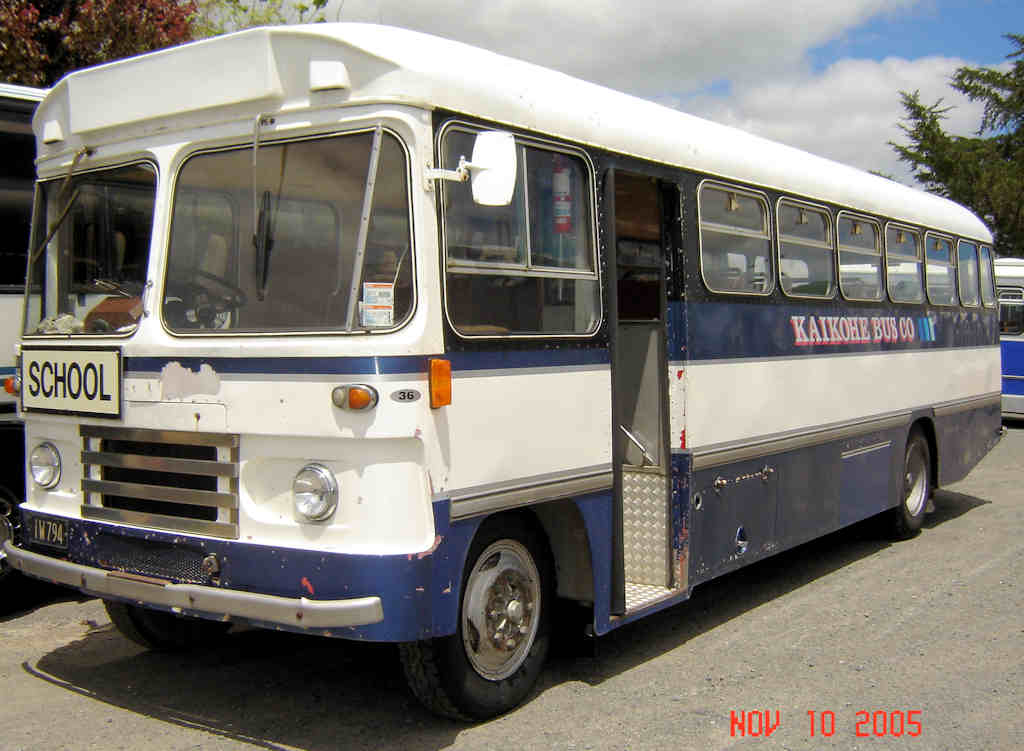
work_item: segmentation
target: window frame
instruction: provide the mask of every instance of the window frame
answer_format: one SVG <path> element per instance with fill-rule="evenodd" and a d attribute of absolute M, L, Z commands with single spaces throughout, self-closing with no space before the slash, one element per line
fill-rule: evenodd
<path fill-rule="evenodd" d="M 707 178 L 699 182 L 696 189 L 698 244 L 698 254 L 701 277 L 705 289 L 712 294 L 761 298 L 770 297 L 774 292 L 777 286 L 777 262 L 775 257 L 778 252 L 772 248 L 773 243 L 772 216 L 771 206 L 767 193 Z M 766 257 L 773 267 L 769 271 L 769 283 L 764 291 L 756 292 L 737 290 L 717 290 L 708 283 L 704 266 L 704 232 L 705 224 L 701 217 L 701 195 L 704 187 L 712 187 L 752 198 L 760 202 L 764 208 L 765 227 L 763 236 L 751 230 L 708 222 L 709 227 L 716 231 L 723 232 L 717 228 L 721 227 L 727 232 L 732 230 L 732 234 L 754 238 L 763 238 L 769 243 Z"/>
<path fill-rule="evenodd" d="M 897 222 L 887 221 L 884 230 L 885 260 L 886 293 L 889 301 L 895 304 L 904 305 L 922 305 L 928 303 L 924 265 L 924 244 L 923 240 L 924 232 L 921 228 L 917 228 Z M 912 233 L 917 239 L 916 245 L 917 251 L 915 258 L 919 283 L 920 299 L 915 301 L 907 300 L 899 300 L 894 297 L 889 286 L 890 279 L 888 269 L 890 256 L 906 261 L 911 257 L 889 252 L 888 234 L 890 229 Z"/>
<path fill-rule="evenodd" d="M 923 250 L 925 266 L 925 277 L 926 297 L 928 304 L 940 307 L 948 308 L 961 307 L 961 302 L 959 298 L 959 278 L 955 237 L 939 232 L 926 229 L 925 233 Z M 950 250 L 951 264 L 954 270 L 954 277 L 957 281 L 953 288 L 956 298 L 952 303 L 936 302 L 932 299 L 931 291 L 928 282 L 928 239 L 932 236 L 946 240 L 950 243 Z"/>
<path fill-rule="evenodd" d="M 782 195 L 776 202 L 775 211 L 775 226 L 776 264 L 778 279 L 778 287 L 786 297 L 797 299 L 832 300 L 836 298 L 839 286 L 838 275 L 837 240 L 836 227 L 831 210 L 826 206 Z M 833 287 L 829 295 L 813 295 L 788 292 L 782 282 L 782 270 L 781 266 L 783 237 L 780 215 L 783 204 L 800 208 L 804 208 L 825 216 L 827 234 L 826 243 L 819 245 L 798 239 L 793 241 L 797 244 L 802 244 L 808 247 L 829 248 L 831 262 Z"/>
<path fill-rule="evenodd" d="M 441 181 L 437 188 L 439 251 L 441 259 L 442 304 L 446 323 L 454 334 L 463 340 L 558 339 L 593 339 L 602 329 L 605 322 L 604 285 L 601 270 L 601 256 L 597 227 L 598 218 L 596 169 L 587 151 L 560 141 L 542 138 L 509 129 L 515 140 L 517 159 L 517 181 L 524 180 L 524 203 L 529 206 L 529 189 L 519 168 L 525 168 L 525 146 L 578 158 L 584 165 L 588 182 L 590 217 L 588 231 L 590 238 L 592 271 L 587 271 L 531 264 L 532 244 L 527 216 L 527 255 L 525 264 L 487 261 L 462 261 L 452 264 L 448 251 L 448 228 L 444 201 L 445 181 Z M 448 276 L 452 273 L 466 275 L 492 276 L 499 275 L 524 278 L 593 281 L 597 286 L 596 320 L 592 330 L 578 333 L 513 332 L 492 333 L 468 333 L 461 330 L 451 317 L 448 296 Z M 495 129 L 482 124 L 452 119 L 436 130 L 434 146 L 438 164 L 441 165 L 444 141 L 450 132 L 459 131 L 472 135 Z M 518 162 L 522 155 L 522 165 Z"/>
<path fill-rule="evenodd" d="M 981 308 L 981 274 L 980 269 L 981 263 L 979 251 L 979 243 L 965 238 L 957 238 L 956 246 L 957 286 L 957 290 L 960 306 L 967 308 Z M 976 302 L 972 304 L 964 302 L 960 257 L 960 249 L 962 245 L 966 245 L 973 246 L 974 252 L 973 254 L 977 270 L 976 287 L 975 291 L 976 295 Z"/>
<path fill-rule="evenodd" d="M 174 166 L 166 209 L 167 213 L 165 237 L 161 250 L 163 257 L 160 269 L 159 288 L 155 297 L 160 310 L 159 317 L 162 329 L 169 335 L 176 338 L 213 338 L 230 336 L 248 338 L 273 337 L 374 336 L 394 333 L 408 326 L 416 317 L 419 307 L 418 256 L 415 205 L 415 185 L 413 181 L 413 152 L 399 127 L 392 127 L 380 118 L 369 119 L 340 128 L 336 124 L 295 135 L 286 134 L 278 138 L 269 137 L 259 139 L 259 149 L 307 141 L 325 140 L 374 132 L 380 126 L 383 135 L 392 136 L 398 144 L 404 157 L 409 235 L 409 256 L 412 297 L 407 315 L 398 323 L 390 327 L 345 331 L 343 327 L 317 330 L 290 330 L 244 331 L 208 329 L 193 331 L 182 331 L 171 328 L 165 319 L 163 311 L 171 252 L 171 228 L 181 174 L 188 162 L 196 157 L 218 153 L 253 149 L 252 136 L 216 146 L 203 146 L 182 151 L 173 157 Z M 233 218 L 233 232 L 240 233 L 240 218 L 236 214 Z M 233 210 L 238 210 L 239 204 L 232 199 Z M 238 237 L 236 242 L 243 242 L 244 238 Z"/>
<path fill-rule="evenodd" d="M 982 306 L 986 308 L 998 308 L 998 291 L 996 281 L 994 264 L 995 258 L 991 245 L 986 243 L 978 242 L 977 244 L 979 259 L 979 286 L 981 283 L 981 257 L 983 248 L 987 252 L 988 258 L 987 269 L 991 286 L 990 291 L 992 295 L 992 302 L 988 303 L 985 302 L 984 287 L 980 288 Z"/>
<path fill-rule="evenodd" d="M 879 303 L 888 301 L 887 271 L 885 267 L 884 248 L 879 246 L 885 243 L 881 233 L 882 225 L 877 219 L 850 211 L 842 210 L 837 213 L 835 218 L 837 275 L 840 294 L 844 300 L 859 302 Z M 842 257 L 843 247 L 840 241 L 840 223 L 845 218 L 855 220 L 874 226 L 876 242 L 875 247 L 882 279 L 879 286 L 879 296 L 875 298 L 861 298 L 848 295 L 843 287 L 842 265 Z M 848 252 L 866 256 L 872 255 L 867 250 L 850 246 Z"/>

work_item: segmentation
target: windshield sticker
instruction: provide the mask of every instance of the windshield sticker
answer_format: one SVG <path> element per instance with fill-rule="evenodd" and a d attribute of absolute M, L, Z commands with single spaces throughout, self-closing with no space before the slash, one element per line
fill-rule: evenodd
<path fill-rule="evenodd" d="M 394 287 L 393 283 L 367 282 L 363 285 L 363 298 L 360 304 L 360 315 L 362 327 L 371 328 L 389 327 L 393 325 L 394 315 Z"/>

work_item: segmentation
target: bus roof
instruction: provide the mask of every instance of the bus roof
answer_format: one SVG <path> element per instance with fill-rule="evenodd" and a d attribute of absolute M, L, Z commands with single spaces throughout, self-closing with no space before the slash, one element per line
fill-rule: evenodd
<path fill-rule="evenodd" d="M 553 71 L 465 44 L 399 28 L 366 24 L 343 23 L 259 28 L 196 42 L 72 73 L 59 82 L 35 115 L 36 135 L 61 135 L 59 152 L 76 146 L 235 119 L 330 104 L 392 103 L 449 110 L 683 168 L 803 196 L 991 242 L 988 228 L 969 210 L 943 198 L 802 151 Z M 40 152 L 45 160 L 48 150 L 41 141 Z"/>

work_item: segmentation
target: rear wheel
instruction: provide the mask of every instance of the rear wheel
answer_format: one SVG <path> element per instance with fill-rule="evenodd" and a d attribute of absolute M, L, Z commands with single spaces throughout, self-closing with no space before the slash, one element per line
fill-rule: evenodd
<path fill-rule="evenodd" d="M 552 595 L 552 567 L 544 537 L 521 517 L 512 516 L 490 521 L 481 528 L 471 548 L 463 578 L 462 597 L 457 631 L 453 636 L 401 645 L 400 652 L 407 680 L 415 696 L 433 712 L 456 719 L 481 720 L 509 711 L 525 699 L 540 673 L 549 648 Z"/>
<path fill-rule="evenodd" d="M 920 429 L 915 427 L 909 434 L 905 452 L 901 502 L 892 512 L 894 534 L 901 539 L 908 539 L 916 535 L 921 529 L 929 499 L 932 493 L 931 478 L 931 455 L 928 442 Z"/>
<path fill-rule="evenodd" d="M 104 605 L 113 624 L 122 635 L 141 646 L 158 651 L 180 651 L 216 643 L 230 628 L 231 623 L 180 616 L 173 614 L 104 599 Z"/>

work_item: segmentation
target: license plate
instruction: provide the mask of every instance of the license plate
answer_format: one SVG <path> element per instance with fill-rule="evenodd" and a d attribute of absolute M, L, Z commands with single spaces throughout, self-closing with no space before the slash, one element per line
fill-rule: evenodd
<path fill-rule="evenodd" d="M 67 520 L 36 517 L 32 517 L 29 528 L 30 538 L 33 543 L 64 549 L 68 548 L 68 527 Z"/>

